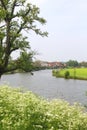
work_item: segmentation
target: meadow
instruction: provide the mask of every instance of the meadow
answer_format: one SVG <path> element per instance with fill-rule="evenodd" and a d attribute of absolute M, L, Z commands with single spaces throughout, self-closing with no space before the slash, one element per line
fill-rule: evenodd
<path fill-rule="evenodd" d="M 23 92 L 19 89 L 14 89 L 10 87 L 6 86 L 0 86 L 0 130 L 87 130 L 87 113 L 84 107 L 81 106 L 77 104 L 71 105 L 67 102 L 62 100 L 54 100 L 48 101 L 41 98 L 37 96 L 31 92 Z"/>
<path fill-rule="evenodd" d="M 53 76 L 60 77 L 69 78 L 78 79 L 87 80 L 87 68 L 68 68 L 70 69 L 66 69 L 54 70 L 53 70 L 52 74 L 53 72 Z M 66 73 L 68 73 L 67 75 L 66 77 Z"/>

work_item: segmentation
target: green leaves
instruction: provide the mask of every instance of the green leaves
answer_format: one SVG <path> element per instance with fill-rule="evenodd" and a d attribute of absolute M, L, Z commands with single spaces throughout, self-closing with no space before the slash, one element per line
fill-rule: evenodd
<path fill-rule="evenodd" d="M 6 10 L 4 10 L 1 6 L 0 8 L 0 23 L 6 16 Z"/>
<path fill-rule="evenodd" d="M 22 51 L 18 60 L 18 64 L 19 68 L 20 69 L 26 72 L 28 72 L 32 71 L 33 66 L 32 65 L 33 60 L 32 62 L 33 52 L 31 52 L 27 53 L 25 50 L 23 53 Z"/>

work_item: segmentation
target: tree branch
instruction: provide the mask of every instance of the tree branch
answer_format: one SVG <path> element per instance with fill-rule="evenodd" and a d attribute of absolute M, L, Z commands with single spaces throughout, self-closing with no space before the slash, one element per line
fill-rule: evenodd
<path fill-rule="evenodd" d="M 24 20 L 24 21 L 20 26 L 16 34 L 19 34 L 24 27 L 24 26 L 27 22 L 27 20 Z M 26 15 L 21 16 L 23 17 L 26 17 L 31 10 L 31 8 L 29 8 L 25 14 Z M 13 42 L 15 40 L 16 36 L 14 36 L 11 42 Z M 15 17 L 19 15 L 18 14 L 16 15 L 15 16 Z M 14 18 L 14 17 L 13 16 L 13 18 Z"/>
<path fill-rule="evenodd" d="M 11 68 L 10 69 L 8 68 L 4 71 L 5 73 L 8 72 L 14 71 L 18 69 L 18 67 L 15 67 Z"/>
<path fill-rule="evenodd" d="M 4 26 L 6 25 L 2 25 L 1 27 L 0 25 L 0 28 L 6 27 Z"/>
<path fill-rule="evenodd" d="M 19 34 L 21 30 L 22 30 L 24 26 L 27 22 L 26 19 L 21 25 L 18 31 L 17 30 L 17 34 Z M 31 10 L 31 9 L 30 7 L 23 17 L 26 17 Z"/>
<path fill-rule="evenodd" d="M 19 49 L 19 47 L 16 47 L 10 50 L 10 54 L 14 51 Z"/>
<path fill-rule="evenodd" d="M 11 13 L 11 18 L 13 15 L 14 11 L 17 0 L 14 0 Z"/>

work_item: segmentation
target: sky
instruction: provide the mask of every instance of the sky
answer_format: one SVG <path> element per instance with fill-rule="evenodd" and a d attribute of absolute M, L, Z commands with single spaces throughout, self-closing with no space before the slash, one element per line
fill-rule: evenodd
<path fill-rule="evenodd" d="M 27 0 L 30 1 L 32 3 L 37 5 L 40 9 L 40 16 L 46 19 L 47 22 L 45 26 L 44 26 L 40 28 L 45 30 L 43 31 L 48 31 L 49 35 L 48 36 L 43 38 L 33 33 L 28 34 L 30 45 L 33 51 L 34 50 L 36 51 L 40 54 L 35 56 L 37 60 L 50 61 L 67 61 L 71 59 L 73 60 L 82 61 L 87 61 L 87 0 Z"/>

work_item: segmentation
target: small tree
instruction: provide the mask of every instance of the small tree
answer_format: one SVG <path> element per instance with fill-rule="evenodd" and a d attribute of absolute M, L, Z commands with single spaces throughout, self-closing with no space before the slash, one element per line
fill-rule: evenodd
<path fill-rule="evenodd" d="M 28 31 L 32 30 L 37 34 L 41 35 L 42 36 L 47 36 L 47 32 L 43 32 L 39 29 L 37 27 L 35 23 L 38 21 L 39 23 L 44 24 L 46 23 L 46 20 L 40 17 L 39 16 L 40 11 L 39 8 L 34 5 L 30 4 L 32 3 L 27 3 L 26 0 L 0 0 L 0 78 L 2 74 L 9 71 L 17 69 L 17 65 L 15 68 L 15 66 L 11 67 L 11 69 L 8 68 L 9 62 L 9 60 L 11 56 L 12 52 L 17 51 L 15 50 L 26 51 L 26 48 L 30 49 L 29 42 L 28 40 L 27 42 L 27 37 L 22 34 L 24 34 L 23 32 L 25 31 L 30 32 Z"/>

